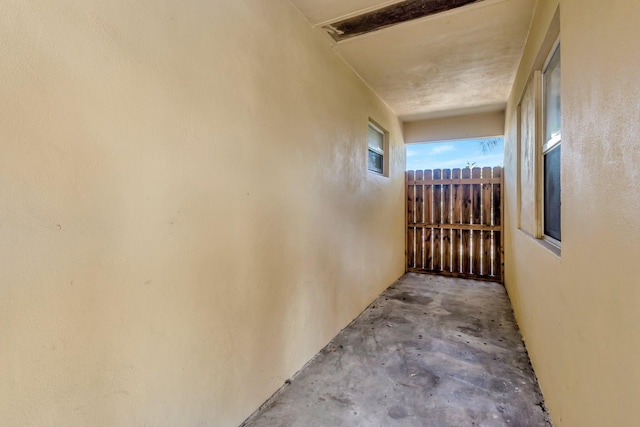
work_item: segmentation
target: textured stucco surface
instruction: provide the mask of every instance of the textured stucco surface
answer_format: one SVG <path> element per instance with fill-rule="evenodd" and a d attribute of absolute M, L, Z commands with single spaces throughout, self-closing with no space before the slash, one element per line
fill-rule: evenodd
<path fill-rule="evenodd" d="M 427 119 L 416 121 L 404 122 L 403 129 L 405 143 L 435 142 L 449 140 L 501 136 L 503 135 L 505 124 L 505 115 L 503 110 L 489 112 L 446 117 Z"/>
<path fill-rule="evenodd" d="M 0 99 L 0 242 L 0 426 L 234 426 L 243 420 L 404 271 L 403 184 L 404 150 L 399 122 L 288 2 L 255 0 L 192 1 L 8 0 L 0 3 Z M 391 133 L 390 178 L 375 176 L 366 171 L 366 135 L 369 116 Z"/>
<path fill-rule="evenodd" d="M 535 19 L 507 110 L 505 174 L 506 190 L 506 285 L 554 424 L 560 427 L 640 426 L 640 415 L 636 408 L 640 395 L 640 365 L 637 360 L 640 349 L 640 282 L 637 271 L 640 248 L 640 194 L 635 188 L 640 180 L 640 59 L 637 42 L 640 37 L 640 2 L 621 0 L 603 2 L 592 0 L 540 0 Z M 516 228 L 516 104 L 522 93 L 558 4 L 560 8 L 560 25 L 562 72 L 562 247 L 560 257 Z"/>

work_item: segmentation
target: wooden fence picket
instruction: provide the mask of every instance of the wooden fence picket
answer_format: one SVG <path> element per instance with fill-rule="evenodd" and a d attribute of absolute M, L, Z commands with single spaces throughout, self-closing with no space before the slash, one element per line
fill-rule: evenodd
<path fill-rule="evenodd" d="M 493 226 L 499 228 L 494 232 L 493 245 L 493 255 L 492 276 L 503 278 L 504 271 L 503 273 L 502 257 L 504 249 L 502 237 L 503 236 L 502 229 L 501 211 L 502 211 L 501 191 L 502 187 L 502 168 L 496 167 L 493 170 L 493 177 L 501 180 L 500 183 L 493 185 Z"/>
<path fill-rule="evenodd" d="M 454 228 L 450 229 L 451 235 L 452 246 L 451 257 L 452 257 L 451 264 L 451 273 L 461 273 L 460 257 L 461 253 L 460 247 L 461 243 L 461 236 L 462 230 Z M 452 203 L 453 207 L 452 224 L 462 224 L 462 199 L 463 195 L 462 188 L 463 186 L 459 184 L 452 184 L 452 196 L 453 198 Z M 452 170 L 452 180 L 458 180 L 461 178 L 461 170 L 457 168 Z"/>
<path fill-rule="evenodd" d="M 476 229 L 472 231 L 472 274 L 476 275 L 480 275 L 481 256 L 481 252 L 480 248 L 481 244 L 481 231 Z M 481 216 L 481 184 L 475 182 L 472 186 L 472 224 L 480 224 Z M 472 179 L 481 179 L 481 168 L 472 168 Z"/>
<path fill-rule="evenodd" d="M 430 228 L 424 228 L 424 259 L 425 259 L 423 268 L 428 270 L 432 268 L 433 257 L 432 252 L 432 248 L 433 230 Z M 424 208 L 424 212 L 423 223 L 433 223 L 433 218 L 432 206 L 433 200 L 433 185 L 425 185 Z M 432 181 L 433 177 L 433 172 L 430 170 L 424 170 L 424 177 L 426 182 Z"/>
<path fill-rule="evenodd" d="M 446 273 L 451 271 L 451 229 L 442 229 L 442 271 Z M 451 184 L 444 184 L 442 187 L 442 224 L 451 224 Z M 442 180 L 451 180 L 451 170 L 445 168 L 442 172 Z"/>
<path fill-rule="evenodd" d="M 440 182 L 442 175 L 442 171 L 436 168 L 433 172 L 433 196 L 432 219 L 432 224 L 441 224 L 442 217 L 441 213 L 442 193 Z M 435 271 L 442 271 L 441 260 L 441 228 L 432 227 L 432 233 L 433 237 L 432 244 L 433 249 L 431 253 L 433 262 L 432 269 Z"/>
<path fill-rule="evenodd" d="M 481 274 L 484 276 L 490 276 L 492 263 L 491 261 L 492 245 L 492 231 L 485 230 L 481 232 L 482 236 L 482 253 Z M 490 183 L 484 183 L 482 186 L 482 203 L 481 222 L 483 225 L 490 226 L 492 225 L 492 187 Z M 482 169 L 482 178 L 491 177 L 492 170 L 489 166 Z"/>
<path fill-rule="evenodd" d="M 462 232 L 462 244 L 461 248 L 462 258 L 462 274 L 471 274 L 471 230 L 463 229 Z M 463 184 L 462 208 L 462 224 L 471 224 L 471 184 Z M 462 172 L 463 183 L 465 180 L 470 181 L 471 177 L 471 168 L 464 168 Z"/>
<path fill-rule="evenodd" d="M 415 226 L 411 225 L 415 223 L 415 184 L 409 184 L 415 180 L 415 171 L 408 171 L 406 181 L 407 179 L 407 253 L 407 265 L 408 269 L 412 269 L 416 267 L 415 264 Z"/>
<path fill-rule="evenodd" d="M 415 262 L 417 268 L 424 268 L 423 256 L 424 248 L 424 235 L 426 230 L 422 228 L 415 228 L 416 249 Z M 423 212 L 424 208 L 424 192 L 423 185 L 415 185 L 415 201 L 416 199 L 415 220 L 416 223 L 422 223 L 424 220 Z M 416 181 L 419 182 L 424 180 L 424 173 L 421 169 L 415 172 Z"/>

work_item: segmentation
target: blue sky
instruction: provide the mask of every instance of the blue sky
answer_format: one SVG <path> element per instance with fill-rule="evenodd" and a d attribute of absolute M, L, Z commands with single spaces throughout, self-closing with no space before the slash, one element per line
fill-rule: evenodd
<path fill-rule="evenodd" d="M 421 144 L 408 144 L 406 147 L 406 170 L 434 169 L 443 168 L 462 168 L 467 166 L 467 162 L 474 163 L 479 167 L 484 167 L 503 166 L 503 151 L 504 149 L 503 138 L 499 138 L 498 144 L 485 154 L 482 150 L 480 139 L 473 139 Z"/>

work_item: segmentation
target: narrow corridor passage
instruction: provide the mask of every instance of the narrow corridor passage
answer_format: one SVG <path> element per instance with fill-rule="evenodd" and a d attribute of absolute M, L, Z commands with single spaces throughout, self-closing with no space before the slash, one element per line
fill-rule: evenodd
<path fill-rule="evenodd" d="M 451 427 L 474 426 L 549 426 L 548 418 L 536 380 L 515 322 L 505 289 L 500 284 L 409 273 L 390 287 L 357 318 L 339 334 L 258 411 L 242 426 L 408 426 Z"/>

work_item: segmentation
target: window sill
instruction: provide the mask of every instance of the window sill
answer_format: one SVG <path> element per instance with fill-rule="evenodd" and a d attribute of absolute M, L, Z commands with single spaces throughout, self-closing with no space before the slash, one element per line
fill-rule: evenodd
<path fill-rule="evenodd" d="M 539 244 L 551 252 L 558 257 L 561 257 L 561 247 L 557 245 L 550 241 L 543 238 L 537 238 L 539 239 L 535 239 Z"/>
<path fill-rule="evenodd" d="M 558 246 L 550 241 L 546 240 L 543 238 L 537 238 L 522 229 L 518 228 L 517 230 L 521 233 L 549 251 L 551 252 L 559 258 L 561 257 L 561 247 Z"/>
<path fill-rule="evenodd" d="M 369 175 L 375 176 L 383 178 L 389 178 L 389 174 L 382 173 L 372 170 L 368 169 L 367 171 Z"/>

